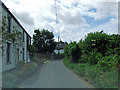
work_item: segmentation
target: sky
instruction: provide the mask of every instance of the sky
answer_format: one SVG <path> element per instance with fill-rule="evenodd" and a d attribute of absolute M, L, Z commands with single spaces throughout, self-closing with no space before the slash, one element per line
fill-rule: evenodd
<path fill-rule="evenodd" d="M 51 32 L 53 32 L 56 42 L 59 35 L 62 41 L 68 41 L 66 42 L 73 41 L 77 41 L 77 43 L 80 39 L 84 39 L 87 34 L 91 32 L 99 31 L 103 30 L 105 33 L 110 34 L 117 34 L 118 32 L 118 1 L 120 0 L 56 0 L 56 10 L 55 7 L 55 0 L 2 0 L 3 2 L 9 9 L 18 20 L 21 24 L 31 36 L 34 34 L 34 30 L 39 28 L 40 30 L 44 28 L 44 29 L 48 29 Z M 57 24 L 56 21 L 56 11 L 57 13 Z"/>

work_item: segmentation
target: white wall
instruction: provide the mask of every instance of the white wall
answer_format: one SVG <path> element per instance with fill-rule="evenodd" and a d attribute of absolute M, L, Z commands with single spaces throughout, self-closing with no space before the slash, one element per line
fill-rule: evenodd
<path fill-rule="evenodd" d="M 27 47 L 26 49 L 27 45 L 27 41 L 26 43 L 27 39 L 27 35 L 28 34 L 24 33 L 25 37 L 24 35 L 24 49 L 25 53 L 24 54 L 25 58 L 24 56 L 25 62 L 27 62 Z"/>
<path fill-rule="evenodd" d="M 0 57 L 1 63 L 0 63 L 2 66 L 2 70 L 5 71 L 11 69 L 15 67 L 17 63 L 17 49 L 19 49 L 19 61 L 23 61 L 23 47 L 24 49 L 24 59 L 27 63 L 28 59 L 29 55 L 28 57 L 27 44 L 27 34 L 25 31 L 24 36 L 24 41 L 23 45 L 20 45 L 21 42 L 18 40 L 17 40 L 19 44 L 18 45 L 14 45 L 13 43 L 9 41 L 3 40 L 3 55 L 0 55 Z M 15 20 L 11 17 L 12 18 L 11 23 L 12 23 L 11 28 L 13 32 L 13 25 L 16 29 L 14 30 L 17 30 L 21 32 L 22 34 L 24 30 L 22 30 L 24 29 L 20 27 L 16 21 L 17 20 Z M 12 63 L 8 64 L 7 61 L 7 52 L 6 54 L 7 47 L 7 42 L 11 43 L 10 50 L 10 62 Z M 6 16 L 7 17 L 9 13 L 4 8 L 0 7 L 0 11 L 2 11 L 2 15 L 1 17 L 0 15 L 0 20 L 2 20 L 2 17 Z M 6 24 L 8 21 L 9 20 L 6 20 Z M 1 47 L 0 50 L 1 51 L 2 51 Z M 1 59 L 2 57 L 2 61 Z M 1 12 L 0 14 L 1 15 Z"/>
<path fill-rule="evenodd" d="M 12 58 L 16 56 L 13 55 L 14 51 L 13 53 L 14 48 L 13 50 L 13 46 L 12 42 L 6 41 L 4 39 L 3 43 L 2 47 L 3 45 L 3 49 L 2 52 L 3 50 L 2 54 L 3 52 L 2 59 L 2 70 L 5 71 L 15 67 L 15 60 Z M 8 64 L 7 61 L 6 53 L 7 47 L 7 42 L 11 43 L 10 48 L 10 60 L 11 64 Z M 6 10 L 2 8 L 2 17 L 6 16 L 7 18 L 8 14 Z M 5 20 L 7 21 L 9 20 Z M 12 26 L 14 25 L 10 25 Z M 7 23 L 8 22 L 6 22 L 6 23 Z M 13 27 L 11 27 L 11 28 L 12 28 Z"/>
<path fill-rule="evenodd" d="M 65 50 L 61 49 L 59 51 L 60 55 L 62 53 L 64 53 L 64 51 Z M 54 51 L 57 55 L 58 54 L 58 50 L 55 49 Z"/>
<path fill-rule="evenodd" d="M 0 2 L 0 90 L 2 87 L 2 27 L 1 29 L 2 25 L 2 13 L 1 0 Z"/>
<path fill-rule="evenodd" d="M 25 62 L 30 62 L 29 53 L 27 49 L 27 33 L 25 31 L 24 36 L 25 34 L 24 39 L 24 49 L 25 53 L 24 54 Z"/>

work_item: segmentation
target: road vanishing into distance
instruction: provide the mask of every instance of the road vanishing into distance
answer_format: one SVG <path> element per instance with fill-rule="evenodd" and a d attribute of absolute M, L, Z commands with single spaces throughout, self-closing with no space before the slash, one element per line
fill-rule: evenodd
<path fill-rule="evenodd" d="M 54 61 L 48 61 L 44 64 L 42 66 L 33 76 L 31 76 L 25 80 L 24 81 L 19 87 L 22 88 L 90 88 L 90 86 L 79 78 L 78 76 L 73 73 L 68 69 L 64 66 L 63 61 L 64 60 L 56 60 Z"/>

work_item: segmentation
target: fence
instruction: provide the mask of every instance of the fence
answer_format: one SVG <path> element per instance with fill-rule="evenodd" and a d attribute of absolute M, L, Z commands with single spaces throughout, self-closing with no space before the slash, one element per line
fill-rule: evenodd
<path fill-rule="evenodd" d="M 63 59 L 64 57 L 64 55 L 59 55 L 51 53 L 43 54 L 45 53 L 37 53 L 36 56 L 41 60 L 54 60 Z"/>

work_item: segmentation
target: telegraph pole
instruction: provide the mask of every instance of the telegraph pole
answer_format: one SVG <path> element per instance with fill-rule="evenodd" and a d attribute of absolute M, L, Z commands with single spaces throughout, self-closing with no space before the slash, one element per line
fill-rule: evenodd
<path fill-rule="evenodd" d="M 60 47 L 59 44 L 59 40 L 60 36 L 58 36 L 58 54 L 59 56 L 59 51 Z"/>
<path fill-rule="evenodd" d="M 57 9 L 57 5 L 56 0 L 55 1 L 55 10 L 56 22 L 56 28 L 58 31 L 58 22 L 59 24 L 58 20 L 58 16 Z M 58 56 L 59 58 L 59 54 L 60 44 L 59 46 L 60 39 L 59 41 L 60 37 L 58 33 Z"/>

